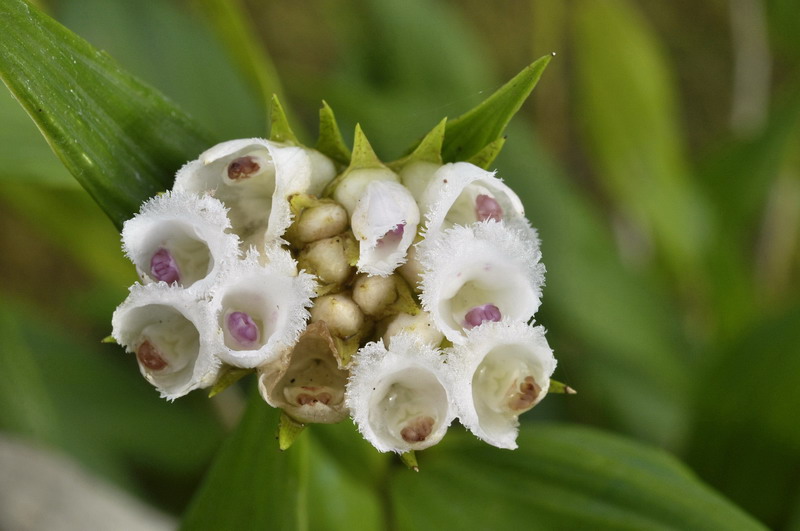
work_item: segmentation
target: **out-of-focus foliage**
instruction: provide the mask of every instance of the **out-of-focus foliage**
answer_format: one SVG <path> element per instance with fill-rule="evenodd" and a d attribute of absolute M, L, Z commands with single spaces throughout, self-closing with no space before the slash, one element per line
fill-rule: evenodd
<path fill-rule="evenodd" d="M 266 91 L 282 85 L 296 132 L 314 130 L 320 99 L 328 100 L 347 136 L 359 120 L 381 158 L 396 158 L 444 116 L 455 117 L 477 104 L 534 58 L 556 52 L 530 102 L 512 122 L 505 147 L 493 166 L 522 196 L 532 223 L 539 228 L 549 277 L 539 317 L 560 362 L 557 377 L 580 390 L 575 397 L 552 396 L 526 416 L 521 450 L 497 457 L 454 434 L 451 442 L 418 456 L 422 470 L 417 476 L 356 443 L 350 426 L 312 428 L 287 454 L 271 454 L 274 420 L 251 406 L 240 429 L 222 450 L 197 500 L 207 497 L 232 468 L 253 485 L 269 483 L 269 471 L 283 467 L 300 488 L 282 493 L 297 510 L 280 518 L 315 528 L 346 528 L 357 509 L 365 528 L 378 527 L 388 513 L 412 529 L 418 516 L 415 489 L 451 488 L 468 501 L 481 490 L 468 479 L 479 470 L 500 488 L 523 472 L 555 501 L 577 497 L 575 521 L 555 505 L 540 513 L 557 522 L 635 524 L 640 510 L 653 520 L 683 528 L 735 527 L 740 514 L 664 456 L 612 436 L 557 426 L 576 421 L 669 450 L 711 487 L 772 528 L 800 528 L 800 366 L 800 43 L 796 1 L 737 0 L 724 3 L 535 0 L 527 2 L 392 0 L 263 2 L 251 0 L 220 15 L 217 1 L 52 0 L 45 6 L 61 22 L 172 99 L 216 139 L 266 135 Z M 5 376 L 0 387 L 0 427 L 64 449 L 85 465 L 167 510 L 182 513 L 221 437 L 221 424 L 209 400 L 200 395 L 165 404 L 139 376 L 135 362 L 112 345 L 97 344 L 134 273 L 121 255 L 115 228 L 61 167 L 31 123 L 7 93 L 0 93 L 0 355 Z M 563 444 L 588 458 L 636 461 L 663 479 L 659 487 L 685 494 L 685 510 L 670 514 L 641 498 L 629 505 L 609 503 L 636 483 L 613 483 L 609 469 L 588 470 L 558 450 Z M 260 465 L 251 470 L 233 453 L 261 437 Z M 700 502 L 721 507 L 720 519 L 691 520 Z M 508 521 L 529 516 L 521 498 Z M 324 502 L 329 491 L 342 493 L 341 504 Z M 207 524 L 216 521 L 196 508 L 190 514 Z M 275 62 L 253 68 L 261 54 Z M 558 473 L 588 476 L 584 483 Z M 560 421 L 542 428 L 541 418 Z"/>

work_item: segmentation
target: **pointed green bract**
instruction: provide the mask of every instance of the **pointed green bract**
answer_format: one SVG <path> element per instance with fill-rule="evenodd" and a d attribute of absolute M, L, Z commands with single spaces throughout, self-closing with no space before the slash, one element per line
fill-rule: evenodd
<path fill-rule="evenodd" d="M 350 163 L 345 173 L 358 169 L 382 168 L 384 165 L 377 156 L 362 129 L 359 123 L 355 128 L 353 151 Z"/>
<path fill-rule="evenodd" d="M 270 134 L 270 140 L 277 142 L 281 142 L 290 143 L 298 146 L 300 143 L 291 128 L 285 112 L 279 100 L 277 95 L 273 94 L 271 100 L 271 108 L 270 119 L 271 123 Z"/>
<path fill-rule="evenodd" d="M 419 468 L 415 453 L 413 450 L 411 450 L 400 455 L 401 460 L 408 468 L 418 472 Z"/>
<path fill-rule="evenodd" d="M 158 92 L 119 68 L 113 60 L 23 0 L 6 0 L 0 6 L 0 76 L 40 129 L 55 152 L 74 177 L 81 183 L 118 227 L 135 213 L 144 200 L 171 186 L 175 173 L 186 161 L 194 158 L 212 143 L 193 121 Z"/>
<path fill-rule="evenodd" d="M 278 440 L 280 450 L 283 451 L 289 449 L 298 437 L 305 429 L 305 424 L 298 422 L 290 417 L 284 412 L 282 411 L 279 422 Z"/>
<path fill-rule="evenodd" d="M 341 165 L 344 166 L 350 165 L 351 153 L 344 141 L 333 111 L 331 107 L 323 100 L 319 113 L 320 122 L 319 129 L 319 136 L 315 148 L 322 153 Z"/>
<path fill-rule="evenodd" d="M 447 122 L 447 118 L 444 118 L 424 137 L 413 151 L 408 155 L 387 165 L 392 169 L 397 171 L 404 166 L 414 162 L 428 162 L 441 165 L 443 163 L 442 156 L 442 150 Z"/>
<path fill-rule="evenodd" d="M 467 161 L 477 166 L 488 170 L 490 166 L 502 149 L 506 141 L 506 137 L 501 137 L 486 146 Z"/>
<path fill-rule="evenodd" d="M 106 344 L 116 344 L 116 340 L 112 337 L 114 336 L 109 335 L 102 339 L 100 342 Z"/>
<path fill-rule="evenodd" d="M 485 147 L 501 137 L 510 119 L 514 116 L 535 86 L 552 56 L 544 56 L 527 67 L 480 104 L 463 115 L 447 123 L 442 155 L 445 162 L 449 162 L 469 160 Z"/>
<path fill-rule="evenodd" d="M 571 387 L 563 383 L 553 379 L 551 379 L 550 382 L 549 392 L 557 394 L 577 394 L 577 391 Z"/>
<path fill-rule="evenodd" d="M 233 367 L 227 367 L 222 370 L 219 376 L 209 392 L 209 398 L 213 397 L 226 389 L 247 375 L 255 371 L 252 369 L 244 369 Z"/>

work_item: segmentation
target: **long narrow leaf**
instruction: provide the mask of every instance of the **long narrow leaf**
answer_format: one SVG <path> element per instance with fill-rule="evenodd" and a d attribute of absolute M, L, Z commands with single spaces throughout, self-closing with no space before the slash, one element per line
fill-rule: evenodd
<path fill-rule="evenodd" d="M 53 149 L 72 174 L 89 192 L 118 226 L 135 212 L 142 200 L 169 186 L 177 169 L 188 159 L 193 158 L 211 143 L 190 119 L 158 92 L 120 69 L 113 60 L 23 0 L 5 0 L 0 7 L 0 76 L 43 133 Z"/>

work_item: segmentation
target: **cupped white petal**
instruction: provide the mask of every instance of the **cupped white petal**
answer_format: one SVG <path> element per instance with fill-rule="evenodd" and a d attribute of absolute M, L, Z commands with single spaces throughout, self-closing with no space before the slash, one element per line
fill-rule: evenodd
<path fill-rule="evenodd" d="M 339 203 L 352 215 L 360 198 L 364 195 L 365 191 L 369 184 L 375 181 L 389 181 L 398 182 L 399 178 L 397 174 L 387 168 L 382 167 L 380 168 L 363 168 L 350 171 L 338 185 L 333 193 L 333 198 Z"/>
<path fill-rule="evenodd" d="M 212 285 L 224 264 L 238 259 L 238 237 L 225 231 L 230 227 L 225 208 L 221 202 L 211 197 L 173 191 L 155 197 L 145 202 L 139 214 L 124 223 L 122 232 L 123 250 L 136 267 L 143 283 L 164 282 L 199 291 L 206 290 Z"/>
<path fill-rule="evenodd" d="M 443 358 L 439 352 L 410 334 L 400 334 L 393 337 L 391 347 L 387 350 L 382 341 L 369 343 L 356 354 L 346 392 L 346 403 L 359 430 L 366 439 L 381 452 L 393 451 L 399 453 L 428 448 L 441 440 L 455 416 L 450 391 L 443 373 Z"/>
<path fill-rule="evenodd" d="M 297 274 L 296 265 L 287 251 L 273 246 L 266 251 L 267 257 L 261 257 L 255 252 L 249 252 L 246 258 L 230 265 L 225 272 L 225 279 L 215 289 L 211 303 L 214 320 L 215 339 L 219 351 L 218 355 L 224 362 L 237 367 L 252 368 L 275 359 L 280 355 L 281 351 L 294 343 L 303 329 L 309 314 L 306 308 L 310 306 L 316 284 L 312 276 L 303 272 Z"/>
<path fill-rule="evenodd" d="M 479 438 L 499 448 L 515 449 L 518 432 L 519 415 L 529 410 L 543 399 L 549 388 L 550 378 L 556 368 L 556 361 L 546 340 L 543 326 L 532 327 L 520 322 L 503 321 L 487 323 L 470 331 L 464 344 L 455 346 L 447 351 L 447 367 L 451 371 L 452 385 L 460 422 Z"/>
<path fill-rule="evenodd" d="M 539 308 L 545 268 L 540 262 L 541 255 L 537 239 L 533 237 L 533 229 L 516 229 L 494 221 L 487 221 L 465 226 L 456 226 L 435 238 L 426 238 L 418 247 L 418 257 L 423 267 L 421 300 L 424 309 L 430 313 L 434 322 L 450 341 L 457 344 L 465 342 L 465 331 L 479 323 L 471 322 L 472 310 L 491 304 L 497 311 L 485 312 L 498 318 L 522 321 L 528 321 Z"/>
<path fill-rule="evenodd" d="M 190 390 L 210 386 L 217 379 L 220 363 L 213 355 L 212 341 L 209 332 L 212 319 L 205 306 L 201 304 L 187 291 L 174 286 L 159 284 L 142 285 L 136 284 L 131 288 L 129 297 L 115 310 L 112 321 L 114 339 L 128 351 L 136 354 L 142 375 L 159 390 L 162 396 L 171 400 L 187 394 Z"/>
<path fill-rule="evenodd" d="M 230 209 L 229 214 L 234 231 L 244 240 L 256 234 L 264 234 L 272 206 L 272 197 L 275 190 L 275 167 L 270 150 L 270 144 L 266 140 L 255 138 L 227 141 L 212 147 L 200 155 L 198 159 L 187 163 L 176 174 L 174 190 L 196 193 L 209 193 L 221 201 Z"/>
<path fill-rule="evenodd" d="M 415 237 L 420 218 L 419 209 L 410 192 L 402 185 L 393 181 L 372 181 L 366 186 L 363 196 L 358 200 L 351 218 L 351 227 L 360 247 L 358 270 L 373 275 L 388 276 L 400 265 L 405 262 L 407 252 Z"/>
<path fill-rule="evenodd" d="M 336 423 L 348 416 L 344 401 L 345 386 L 349 373 L 342 366 L 335 342 L 324 322 L 317 322 L 309 325 L 294 345 L 285 351 L 279 360 L 259 367 L 259 390 L 263 398 L 271 405 L 282 409 L 296 421 L 304 423 Z"/>
<path fill-rule="evenodd" d="M 493 173 L 466 162 L 458 162 L 444 165 L 433 175 L 418 199 L 420 209 L 425 217 L 425 233 L 430 237 L 454 225 L 468 225 L 475 222 L 488 220 L 503 221 L 511 225 L 527 227 L 523 206 L 518 196 Z"/>

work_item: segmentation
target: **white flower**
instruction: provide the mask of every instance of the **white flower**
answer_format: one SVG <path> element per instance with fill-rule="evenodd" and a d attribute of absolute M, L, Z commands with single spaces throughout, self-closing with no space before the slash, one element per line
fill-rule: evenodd
<path fill-rule="evenodd" d="M 279 361 L 259 367 L 259 390 L 263 398 L 272 406 L 281 408 L 296 421 L 304 423 L 336 423 L 347 417 L 347 410 L 344 404 L 344 395 L 348 372 L 343 368 L 334 340 L 324 322 L 317 322 L 309 325 L 294 346 L 287 350 Z"/>
<path fill-rule="evenodd" d="M 114 339 L 128 351 L 135 353 L 142 375 L 159 390 L 162 396 L 172 400 L 184 395 L 194 389 L 210 386 L 216 379 L 220 363 L 213 355 L 208 331 L 211 329 L 212 319 L 205 306 L 198 303 L 191 293 L 176 286 L 166 286 L 162 284 L 152 284 L 145 286 L 135 284 L 131 289 L 129 296 L 115 311 L 112 321 Z"/>
<path fill-rule="evenodd" d="M 221 202 L 211 197 L 177 192 L 168 192 L 144 202 L 139 214 L 125 223 L 122 232 L 123 250 L 135 265 L 143 283 L 159 282 L 176 283 L 185 288 L 193 286 L 195 291 L 206 289 L 212 284 L 224 263 L 236 260 L 238 255 L 238 237 L 224 231 L 230 227 L 225 208 Z"/>
<path fill-rule="evenodd" d="M 438 238 L 424 240 L 418 247 L 419 259 L 423 267 L 421 300 L 424 309 L 430 313 L 434 322 L 450 341 L 462 344 L 465 340 L 465 331 L 484 322 L 504 319 L 527 321 L 533 316 L 540 304 L 541 291 L 544 281 L 544 266 L 539 263 L 541 253 L 536 239 L 531 238 L 532 230 L 518 230 L 494 221 L 486 221 L 467 226 L 457 226 L 446 231 Z"/>
<path fill-rule="evenodd" d="M 403 177 L 403 182 L 407 184 L 417 200 L 421 211 L 426 218 L 425 231 L 428 237 L 435 236 L 441 231 L 455 225 L 468 225 L 475 222 L 490 220 L 503 221 L 509 224 L 527 227 L 528 223 L 524 216 L 524 209 L 518 196 L 506 185 L 492 173 L 466 162 L 444 164 L 431 175 L 432 166 L 428 164 L 415 164 Z"/>
<path fill-rule="evenodd" d="M 358 270 L 373 275 L 385 276 L 389 275 L 404 262 L 407 251 L 416 236 L 420 216 L 418 207 L 411 193 L 402 185 L 393 181 L 376 181 L 369 182 L 354 209 L 351 220 L 351 227 L 360 247 Z"/>
<path fill-rule="evenodd" d="M 319 194 L 336 173 L 332 162 L 320 154 L 305 148 L 280 144 L 257 138 L 233 140 L 221 143 L 202 153 L 197 160 L 189 162 L 177 173 L 174 189 L 197 193 L 209 192 L 222 201 L 230 210 L 230 216 L 234 231 L 245 240 L 260 246 L 263 240 L 269 242 L 281 237 L 291 222 L 291 213 L 287 198 L 296 193 Z"/>
<path fill-rule="evenodd" d="M 297 274 L 296 265 L 288 252 L 278 247 L 267 250 L 266 260 L 253 251 L 243 260 L 231 265 L 225 272 L 227 277 L 215 290 L 211 303 L 215 319 L 216 338 L 219 350 L 218 356 L 225 362 L 236 367 L 251 368 L 276 359 L 284 349 L 292 345 L 297 339 L 304 326 L 309 314 L 306 308 L 311 305 L 311 298 L 314 294 L 315 282 L 312 276 L 302 272 Z M 260 261 L 268 261 L 265 266 Z"/>
<path fill-rule="evenodd" d="M 333 193 L 333 198 L 344 207 L 352 215 L 360 198 L 363 196 L 370 183 L 377 181 L 385 181 L 398 182 L 399 178 L 397 174 L 385 167 L 376 167 L 374 168 L 362 168 L 351 170 L 336 187 Z"/>
<path fill-rule="evenodd" d="M 544 398 L 549 388 L 550 378 L 556 366 L 556 361 L 544 335 L 545 331 L 542 326 L 532 327 L 520 322 L 502 321 L 486 323 L 468 332 L 466 343 L 448 350 L 448 367 L 452 370 L 453 386 L 458 413 L 461 423 L 481 439 L 500 448 L 515 449 L 519 425 L 518 416 L 529 410 Z"/>
<path fill-rule="evenodd" d="M 354 420 L 363 436 L 381 452 L 393 451 L 399 453 L 427 448 L 439 442 L 454 418 L 450 395 L 443 372 L 442 356 L 437 351 L 410 334 L 399 334 L 393 338 L 391 348 L 387 350 L 382 341 L 367 344 L 356 355 L 346 393 L 346 403 Z"/>

